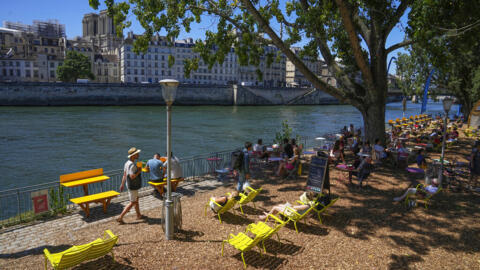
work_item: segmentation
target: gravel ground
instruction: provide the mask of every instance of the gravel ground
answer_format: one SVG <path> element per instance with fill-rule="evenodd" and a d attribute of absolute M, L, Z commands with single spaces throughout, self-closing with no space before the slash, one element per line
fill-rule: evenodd
<path fill-rule="evenodd" d="M 322 226 L 313 215 L 306 219 L 306 224 L 298 224 L 299 234 L 295 230 L 292 223 L 279 230 L 280 242 L 276 237 L 265 242 L 267 254 L 260 256 L 257 248 L 245 254 L 246 268 L 273 269 L 480 269 L 480 215 L 478 208 L 480 201 L 480 193 L 450 190 L 437 195 L 428 211 L 421 206 L 407 211 L 403 204 L 393 202 L 392 198 L 399 195 L 408 187 L 415 184 L 415 180 L 401 170 L 381 167 L 370 176 L 368 187 L 360 189 L 345 182 L 343 173 L 331 168 L 332 194 L 341 198 L 330 210 L 331 216 L 325 217 Z M 244 231 L 248 224 L 257 221 L 257 216 L 277 203 L 294 202 L 303 191 L 306 180 L 305 175 L 295 180 L 285 180 L 272 176 L 272 168 L 266 168 L 262 173 L 258 172 L 252 183 L 253 187 L 263 187 L 263 191 L 255 200 L 256 209 L 252 204 L 244 207 L 245 216 L 238 211 L 223 214 L 222 225 L 210 210 L 204 215 L 205 204 L 210 196 L 221 195 L 234 189 L 233 182 L 219 188 L 182 197 L 183 230 L 176 234 L 176 240 L 166 241 L 160 224 L 161 209 L 155 209 L 145 212 L 146 220 L 136 221 L 133 214 L 125 218 L 127 224 L 120 225 L 113 221 L 94 225 L 78 231 L 66 231 L 57 237 L 64 240 L 65 245 L 48 248 L 53 252 L 63 250 L 74 244 L 83 244 L 100 237 L 105 229 L 109 229 L 119 236 L 118 246 L 114 247 L 115 263 L 111 262 L 111 256 L 84 263 L 73 269 L 243 269 L 240 253 L 229 245 L 225 245 L 225 254 L 221 256 L 222 241 L 230 234 Z M 41 250 L 36 250 L 29 255 L 0 257 L 0 269 L 40 269 L 44 267 L 44 259 Z M 447 157 L 465 160 L 473 141 L 464 139 L 460 144 L 448 150 Z"/>

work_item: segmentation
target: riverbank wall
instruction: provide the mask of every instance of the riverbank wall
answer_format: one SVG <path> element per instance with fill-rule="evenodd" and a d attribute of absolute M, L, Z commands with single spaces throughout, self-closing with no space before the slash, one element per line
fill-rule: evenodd
<path fill-rule="evenodd" d="M 13 82 L 11 83 L 0 83 L 0 106 L 95 106 L 108 105 L 112 106 L 119 105 L 165 105 L 160 84 L 110 84 L 88 83 L 41 83 Z M 221 105 L 225 106 L 238 105 L 258 105 L 262 106 L 269 105 L 333 105 L 340 104 L 338 100 L 323 92 L 312 88 L 272 88 L 250 87 L 235 85 L 195 85 L 181 84 L 178 90 L 174 105 Z"/>

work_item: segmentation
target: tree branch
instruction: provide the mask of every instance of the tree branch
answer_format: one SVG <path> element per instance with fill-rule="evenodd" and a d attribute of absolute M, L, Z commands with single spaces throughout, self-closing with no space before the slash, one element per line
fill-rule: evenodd
<path fill-rule="evenodd" d="M 360 43 L 351 18 L 351 14 L 346 4 L 343 0 L 336 0 L 337 5 L 339 9 L 344 25 L 349 37 L 350 42 L 352 46 L 353 51 L 356 62 L 362 74 L 364 82 L 369 88 L 373 88 L 373 77 L 371 72 L 367 64 L 367 62 L 363 54 Z"/>
<path fill-rule="evenodd" d="M 285 44 L 278 36 L 269 25 L 269 24 L 261 15 L 258 11 L 249 0 L 241 0 L 242 4 L 247 10 L 255 19 L 260 29 L 270 36 L 274 45 L 283 52 L 286 56 L 299 70 L 314 86 L 316 88 L 320 89 L 341 101 L 344 102 L 346 101 L 346 96 L 338 89 L 329 85 L 318 78 L 290 49 Z"/>
<path fill-rule="evenodd" d="M 360 30 L 360 34 L 366 43 L 369 48 L 370 46 L 370 37 L 371 31 L 359 15 L 358 13 L 358 9 L 353 15 L 353 22 L 357 25 Z"/>
<path fill-rule="evenodd" d="M 397 49 L 413 44 L 415 42 L 412 40 L 406 40 L 399 43 L 393 45 L 386 49 L 386 53 L 387 55 Z"/>
<path fill-rule="evenodd" d="M 385 28 L 384 37 L 388 36 L 391 31 L 399 21 L 400 19 L 404 14 L 406 10 L 413 2 L 412 0 L 403 0 L 397 8 L 394 15 L 391 18 L 387 24 Z"/>

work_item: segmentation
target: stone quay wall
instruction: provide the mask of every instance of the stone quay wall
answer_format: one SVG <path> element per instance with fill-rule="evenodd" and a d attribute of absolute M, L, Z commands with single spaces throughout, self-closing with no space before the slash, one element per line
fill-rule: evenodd
<path fill-rule="evenodd" d="M 88 83 L 49 83 L 8 82 L 0 84 L 0 106 L 59 106 L 110 105 L 165 105 L 162 95 L 161 86 L 157 84 L 110 84 Z M 302 105 L 339 104 L 338 100 L 320 91 L 310 88 L 268 88 L 233 85 L 193 85 L 181 84 L 178 90 L 174 105 L 222 105 L 226 106 L 237 105 Z"/>

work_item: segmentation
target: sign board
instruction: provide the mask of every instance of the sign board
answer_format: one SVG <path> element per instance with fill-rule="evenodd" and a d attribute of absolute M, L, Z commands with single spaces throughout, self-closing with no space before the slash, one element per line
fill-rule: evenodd
<path fill-rule="evenodd" d="M 36 191 L 31 193 L 31 198 L 33 202 L 34 213 L 37 214 L 48 211 L 49 209 L 48 194 L 48 190 L 44 190 Z"/>
<path fill-rule="evenodd" d="M 322 192 L 325 178 L 326 171 L 328 164 L 328 158 L 324 157 L 313 157 L 310 164 L 309 174 L 308 176 L 306 189 L 315 192 L 320 193 Z"/>

